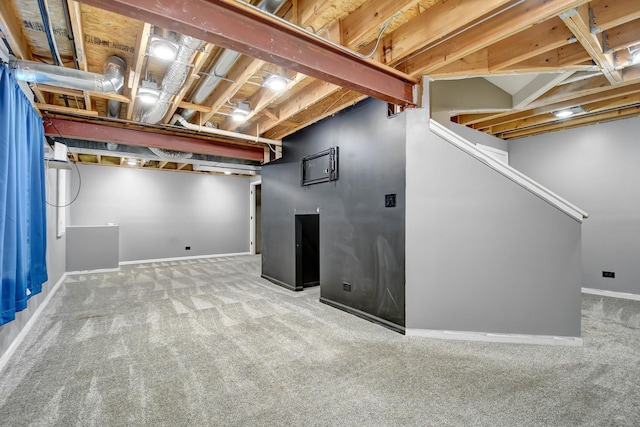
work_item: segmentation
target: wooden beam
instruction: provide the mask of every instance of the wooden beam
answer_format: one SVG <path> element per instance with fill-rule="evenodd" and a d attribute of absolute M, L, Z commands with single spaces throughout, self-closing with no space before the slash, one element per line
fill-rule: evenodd
<path fill-rule="evenodd" d="M 197 38 L 322 80 L 327 81 L 381 100 L 407 106 L 415 105 L 414 90 L 417 80 L 392 68 L 351 55 L 341 48 L 277 20 L 272 16 L 254 10 L 240 3 L 217 0 L 186 0 L 173 6 L 152 0 L 81 0 L 91 5 L 127 16 L 143 20 L 180 33 L 190 35 Z M 210 18 L 195 20 L 194 16 Z"/>
<path fill-rule="evenodd" d="M 87 59 L 85 54 L 84 43 L 81 9 L 79 3 L 73 0 L 62 0 L 66 2 L 69 13 L 71 32 L 73 37 L 75 48 L 75 53 L 78 63 L 79 70 L 88 71 Z M 82 96 L 84 100 L 85 108 L 87 110 L 92 110 L 92 105 L 90 95 L 85 91 Z"/>
<path fill-rule="evenodd" d="M 170 162 L 166 161 L 160 161 L 158 164 L 157 168 L 160 169 L 162 169 Z"/>
<path fill-rule="evenodd" d="M 637 28 L 640 28 L 640 19 L 638 19 L 633 21 L 626 23 L 605 32 L 607 40 L 606 53 L 613 53 L 611 52 L 627 48 L 640 43 L 640 33 Z"/>
<path fill-rule="evenodd" d="M 522 31 L 559 14 L 588 2 L 588 0 L 558 0 L 554 1 L 534 0 L 528 0 L 515 6 L 508 10 L 477 26 L 470 28 L 450 41 L 435 46 L 401 64 L 398 68 L 413 76 L 427 74 L 457 60 Z"/>
<path fill-rule="evenodd" d="M 616 70 L 614 62 L 613 55 L 605 53 L 598 35 L 592 34 L 589 22 L 589 9 L 588 5 L 583 5 L 563 14 L 560 16 L 564 23 L 572 32 L 578 41 L 589 54 L 611 84 L 617 84 L 623 80 L 620 72 Z"/>
<path fill-rule="evenodd" d="M 130 80 L 127 85 L 129 88 L 129 97 L 130 101 L 127 110 L 126 116 L 127 120 L 132 120 L 136 96 L 140 82 L 142 68 L 145 62 L 145 55 L 147 48 L 150 33 L 151 29 L 151 25 L 147 23 L 141 23 L 137 35 L 135 55 L 132 68 L 129 78 Z"/>
<path fill-rule="evenodd" d="M 177 167 L 176 170 L 182 170 L 190 164 L 188 163 L 177 163 Z"/>
<path fill-rule="evenodd" d="M 342 98 L 338 98 L 337 102 L 333 102 L 324 110 L 320 113 L 314 115 L 301 123 L 295 124 L 292 126 L 288 126 L 287 129 L 275 131 L 273 130 L 265 134 L 273 138 L 281 139 L 296 132 L 301 129 L 306 127 L 338 112 L 349 106 L 356 104 L 356 103 L 368 97 L 355 92 L 346 92 Z M 322 100 L 328 102 L 332 102 L 330 100 Z"/>
<path fill-rule="evenodd" d="M 579 43 L 572 43 L 524 60 L 507 67 L 502 71 L 515 72 L 522 70 L 529 70 L 529 72 L 543 72 L 546 70 L 561 70 L 568 71 L 572 70 L 577 71 L 597 69 L 590 56 Z"/>
<path fill-rule="evenodd" d="M 640 115 L 640 107 L 635 106 L 618 110 L 610 111 L 598 114 L 582 116 L 575 119 L 563 121 L 556 123 L 505 134 L 502 138 L 507 140 L 525 137 L 555 131 L 564 130 L 587 125 L 631 117 Z"/>
<path fill-rule="evenodd" d="M 484 16 L 501 8 L 508 4 L 510 0 L 480 0 L 478 1 L 445 1 L 439 2 L 432 6 L 425 12 L 412 19 L 397 29 L 391 34 L 383 38 L 382 46 L 384 61 L 389 64 L 394 64 L 448 34 L 454 33 L 458 29 L 463 28 Z"/>
<path fill-rule="evenodd" d="M 62 106 L 50 104 L 43 104 L 38 106 L 41 111 L 47 111 L 56 113 L 60 113 L 76 115 L 86 117 L 98 117 L 98 112 L 96 111 L 83 109 L 73 108 Z"/>
<path fill-rule="evenodd" d="M 257 122 L 259 131 L 262 134 L 281 124 L 299 112 L 307 108 L 322 99 L 340 90 L 340 87 L 330 83 L 319 81 L 314 81 L 308 85 L 301 91 L 280 107 L 276 112 L 277 120 L 265 115 L 260 117 Z M 255 122 L 243 126 L 244 129 L 256 128 Z"/>
<path fill-rule="evenodd" d="M 478 120 L 471 120 L 461 116 L 459 122 L 462 124 L 473 124 L 474 129 L 485 129 L 503 124 L 521 120 L 538 115 L 586 104 L 599 102 L 615 98 L 627 96 L 640 91 L 640 82 L 632 85 L 611 87 L 605 91 L 585 95 L 578 90 L 576 98 L 571 98 L 557 102 L 538 106 L 524 111 L 501 113 L 503 114 L 486 115 Z"/>
<path fill-rule="evenodd" d="M 572 34 L 558 17 L 553 17 L 513 36 L 504 39 L 492 45 L 488 48 L 489 56 L 489 68 L 493 70 L 500 70 L 540 54 L 550 51 L 568 44 Z"/>
<path fill-rule="evenodd" d="M 147 130 L 130 129 L 109 125 L 105 123 L 85 122 L 53 118 L 45 121 L 45 135 L 60 136 L 71 139 L 82 139 L 90 141 L 109 142 L 133 146 L 152 147 L 164 149 L 257 161 L 261 161 L 263 157 L 263 150 L 262 145 L 254 145 L 248 146 L 197 139 L 173 134 L 151 133 Z"/>
<path fill-rule="evenodd" d="M 640 3 L 636 0 L 593 0 L 590 4 L 594 20 L 593 32 L 601 32 L 621 25 L 634 20 L 640 18 Z"/>
<path fill-rule="evenodd" d="M 636 92 L 635 93 L 591 103 L 584 102 L 580 104 L 585 111 L 571 117 L 574 118 L 584 115 L 618 109 L 627 107 L 631 105 L 640 103 L 640 93 Z M 501 134 L 544 124 L 558 121 L 558 119 L 553 113 L 554 109 L 549 112 L 534 116 L 525 119 L 497 125 L 490 128 L 491 134 Z"/>
<path fill-rule="evenodd" d="M 22 30 L 19 19 L 13 7 L 13 1 L 4 0 L 0 2 L 0 29 L 7 40 L 15 56 L 20 59 L 32 60 L 32 53 L 26 38 Z"/>
<path fill-rule="evenodd" d="M 179 108 L 188 109 L 189 109 L 200 112 L 206 113 L 210 113 L 212 109 L 209 107 L 203 105 L 190 103 L 189 102 L 181 101 L 179 104 Z"/>
<path fill-rule="evenodd" d="M 331 0 L 297 0 L 297 15 L 298 25 L 303 28 L 307 28 L 315 20 L 327 10 L 331 7 Z"/>
<path fill-rule="evenodd" d="M 357 9 L 345 18 L 340 21 L 341 33 L 341 43 L 349 48 L 357 50 L 363 42 L 368 41 L 372 34 L 372 29 L 380 28 L 383 24 L 397 14 L 405 11 L 415 5 L 415 0 L 368 0 Z"/>
<path fill-rule="evenodd" d="M 98 98 L 113 100 L 120 102 L 127 103 L 131 102 L 129 98 L 123 95 L 111 93 L 85 92 L 78 90 L 59 87 L 42 84 L 37 84 L 33 83 L 32 87 L 43 92 L 58 94 L 63 95 L 71 96 L 79 98 L 84 98 L 85 93 L 91 96 Z"/>

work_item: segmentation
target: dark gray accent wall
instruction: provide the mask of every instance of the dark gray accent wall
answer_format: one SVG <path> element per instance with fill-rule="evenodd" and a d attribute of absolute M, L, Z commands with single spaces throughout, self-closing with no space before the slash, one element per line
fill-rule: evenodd
<path fill-rule="evenodd" d="M 17 313 L 15 320 L 0 327 L 0 357 L 4 354 L 32 317 L 55 285 L 62 277 L 65 273 L 66 257 L 66 236 L 56 237 L 56 210 L 53 206 L 47 205 L 46 209 L 47 221 L 47 250 L 46 254 L 47 264 L 48 280 L 42 287 L 41 293 L 30 298 L 26 309 Z M 56 173 L 56 169 L 51 169 L 46 172 L 45 178 L 46 180 L 46 200 L 52 204 L 56 204 L 56 194 L 57 188 Z"/>
<path fill-rule="evenodd" d="M 509 145 L 510 162 L 515 167 L 586 210 L 590 216 L 583 226 L 583 287 L 635 294 L 640 294 L 640 189 L 640 145 L 638 141 L 640 118 L 631 118 L 623 120 L 511 141 Z M 615 272 L 615 279 L 602 278 L 602 270 Z"/>
<path fill-rule="evenodd" d="M 404 113 L 392 119 L 386 118 L 386 103 L 374 100 L 366 100 L 349 109 L 299 132 L 284 141 L 283 158 L 264 166 L 262 174 L 262 272 L 265 277 L 290 288 L 295 288 L 295 214 L 320 214 L 320 279 L 322 300 L 387 321 L 399 326 L 404 326 L 404 273 L 405 157 L 404 153 L 405 129 Z M 339 147 L 339 179 L 332 182 L 300 187 L 300 158 L 325 150 L 333 146 Z M 385 194 L 396 194 L 397 207 L 385 208 Z M 343 282 L 351 283 L 351 292 L 343 291 Z"/>
<path fill-rule="evenodd" d="M 82 184 L 79 196 L 71 206 L 70 225 L 104 225 L 114 223 L 120 226 L 120 261 L 126 261 L 249 252 L 250 210 L 249 178 L 215 175 L 98 166 L 80 165 Z M 73 173 L 71 196 L 75 195 L 78 179 Z"/>
<path fill-rule="evenodd" d="M 580 336 L 581 224 L 571 217 L 428 130 L 428 117 L 424 110 L 407 111 L 407 133 L 406 298 L 407 328 L 416 329 L 460 331 L 575 337 Z"/>

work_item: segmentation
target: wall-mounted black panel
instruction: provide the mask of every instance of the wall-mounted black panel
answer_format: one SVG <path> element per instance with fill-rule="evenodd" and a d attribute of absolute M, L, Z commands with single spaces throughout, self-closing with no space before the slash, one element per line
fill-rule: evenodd
<path fill-rule="evenodd" d="M 283 158 L 264 166 L 262 172 L 262 246 L 263 276 L 291 289 L 302 289 L 296 278 L 296 215 L 319 214 L 319 247 L 321 298 L 404 327 L 405 319 L 405 273 L 404 269 L 405 243 L 405 168 L 406 114 L 402 113 L 388 120 L 386 103 L 370 99 L 305 129 L 283 140 Z M 300 186 L 300 159 L 340 146 L 340 178 L 320 185 Z M 396 194 L 396 208 L 385 208 L 386 196 Z M 350 291 L 345 290 L 344 283 L 348 283 Z"/>
<path fill-rule="evenodd" d="M 331 147 L 331 148 L 315 154 L 303 157 L 301 160 L 301 186 L 316 184 L 326 182 L 334 181 L 338 179 L 338 147 Z"/>

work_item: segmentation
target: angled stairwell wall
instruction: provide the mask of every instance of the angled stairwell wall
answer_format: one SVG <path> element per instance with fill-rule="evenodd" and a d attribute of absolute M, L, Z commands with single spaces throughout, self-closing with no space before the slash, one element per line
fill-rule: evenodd
<path fill-rule="evenodd" d="M 518 338 L 535 336 L 550 344 L 559 337 L 569 338 L 566 343 L 579 343 L 581 298 L 581 224 L 584 213 L 507 166 L 497 165 L 471 144 L 430 119 L 427 109 L 407 111 L 406 170 L 406 325 L 408 334 L 447 337 L 464 337 L 464 333 L 481 336 L 488 340 L 527 341 Z"/>

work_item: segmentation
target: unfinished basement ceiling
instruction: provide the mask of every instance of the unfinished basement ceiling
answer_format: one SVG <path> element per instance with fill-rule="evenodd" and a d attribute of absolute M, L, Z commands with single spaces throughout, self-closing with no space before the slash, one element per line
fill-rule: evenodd
<path fill-rule="evenodd" d="M 186 0 L 165 2 L 122 0 L 3 0 L 0 5 L 0 31 L 15 58 L 53 65 L 60 59 L 59 67 L 74 68 L 102 75 L 108 58 L 115 55 L 125 62 L 123 93 L 101 93 L 34 82 L 30 84 L 44 117 L 66 123 L 66 137 L 92 132 L 89 126 L 126 131 L 117 144 L 127 146 L 132 140 L 142 145 L 154 135 L 172 136 L 156 148 L 197 153 L 208 144 L 218 144 L 203 154 L 258 164 L 277 156 L 278 147 L 267 142 L 281 139 L 371 95 L 388 100 L 387 94 L 378 95 L 376 77 L 361 77 L 370 69 L 381 75 L 380 81 L 401 80 L 406 88 L 425 74 L 435 80 L 466 79 L 484 77 L 513 96 L 513 103 L 499 111 L 467 113 L 454 108 L 456 121 L 504 139 L 509 139 L 639 115 L 640 111 L 640 64 L 633 64 L 633 54 L 640 49 L 640 0 L 516 0 L 437 1 L 433 0 L 283 0 L 252 3 L 296 25 L 300 30 L 288 30 L 281 20 L 266 18 L 274 33 L 259 33 L 256 26 L 255 53 L 263 39 L 270 39 L 273 55 L 230 54 L 229 45 L 244 47 L 219 35 L 209 37 L 221 16 L 207 12 L 221 4 L 253 19 L 260 14 L 242 2 L 230 0 Z M 361 60 L 349 53 L 339 53 L 338 66 L 319 53 L 315 73 L 295 58 L 283 60 L 277 49 L 286 42 L 276 30 L 283 29 L 302 48 L 309 42 L 304 30 L 359 53 L 373 52 L 371 60 Z M 166 94 L 167 107 L 158 120 L 147 121 L 149 105 L 143 105 L 139 96 L 147 87 L 163 88 L 166 74 L 175 75 Z M 182 46 L 185 67 L 151 56 L 149 48 L 154 38 L 172 39 Z M 264 86 L 271 74 L 285 77 L 284 88 L 278 91 Z M 579 106 L 581 111 L 568 118 L 558 119 L 553 112 Z M 149 162 L 150 168 L 170 164 L 188 170 L 194 168 L 174 160 Z M 230 116 L 238 106 L 247 106 L 244 121 L 234 121 Z M 120 102 L 117 117 L 108 117 L 108 101 Z M 188 23 L 178 22 L 186 11 L 197 11 Z M 396 103 L 412 104 L 404 97 L 391 95 Z M 234 134 L 217 135 L 210 132 L 214 128 Z M 201 89 L 207 79 L 209 90 Z M 47 131 L 55 137 L 55 128 Z M 358 62 L 351 71 L 346 68 Z"/>

